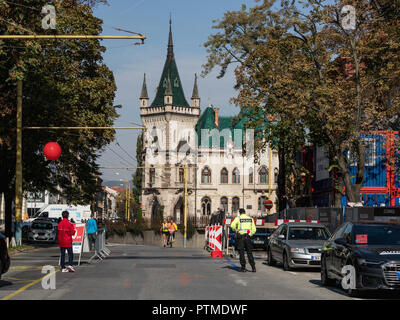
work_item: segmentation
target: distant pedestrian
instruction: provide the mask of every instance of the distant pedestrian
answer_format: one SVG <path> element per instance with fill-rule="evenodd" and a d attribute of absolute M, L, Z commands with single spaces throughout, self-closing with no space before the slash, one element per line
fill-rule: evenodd
<path fill-rule="evenodd" d="M 97 231 L 97 223 L 95 219 L 94 220 L 94 215 L 92 212 L 91 217 L 87 223 L 86 227 L 88 235 L 90 252 L 91 250 L 92 252 L 92 248 L 95 243 L 96 239 Z"/>
<path fill-rule="evenodd" d="M 75 224 L 75 222 L 72 217 L 70 221 L 72 224 Z"/>
<path fill-rule="evenodd" d="M 245 267 L 246 263 L 244 252 L 247 251 L 248 261 L 252 268 L 252 272 L 256 272 L 255 261 L 252 252 L 251 236 L 256 232 L 256 227 L 254 221 L 250 216 L 246 215 L 245 210 L 242 208 L 239 210 L 240 216 L 235 218 L 231 225 L 232 229 L 238 233 L 236 238 L 238 242 L 238 248 L 240 259 L 241 268 L 240 271 L 245 273 L 246 269 Z"/>
<path fill-rule="evenodd" d="M 175 224 L 173 219 L 170 219 L 169 226 L 168 224 L 169 235 L 172 237 L 170 238 L 172 242 L 175 242 L 175 232 L 177 229 L 177 225 Z"/>
<path fill-rule="evenodd" d="M 70 223 L 68 219 L 69 215 L 69 211 L 63 211 L 62 214 L 63 219 L 58 225 L 57 230 L 58 228 L 58 238 L 61 256 L 60 260 L 61 268 L 62 272 L 75 272 L 72 266 L 73 264 L 72 238 L 75 233 L 75 229 L 74 225 Z M 68 251 L 68 255 L 69 263 L 67 267 L 65 264 L 65 251 Z"/>
<path fill-rule="evenodd" d="M 160 230 L 162 233 L 163 242 L 163 246 L 166 247 L 167 243 L 167 238 L 169 235 L 169 225 L 166 218 L 163 218 L 162 226 L 161 226 Z"/>

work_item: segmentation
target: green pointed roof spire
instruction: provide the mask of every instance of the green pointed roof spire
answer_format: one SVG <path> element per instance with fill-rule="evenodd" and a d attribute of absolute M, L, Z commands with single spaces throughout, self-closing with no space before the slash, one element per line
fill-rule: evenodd
<path fill-rule="evenodd" d="M 198 90 L 197 81 L 197 74 L 195 74 L 195 80 L 194 84 L 193 91 L 191 99 L 200 99 Z"/>
<path fill-rule="evenodd" d="M 168 81 L 170 82 L 170 90 L 172 91 L 173 101 L 173 105 L 176 106 L 190 107 L 186 99 L 184 94 L 183 89 L 179 75 L 178 69 L 175 61 L 173 49 L 172 30 L 172 22 L 170 17 L 169 26 L 169 34 L 167 56 L 155 98 L 151 105 L 152 107 L 157 106 L 164 106 L 164 97 L 166 92 Z"/>
<path fill-rule="evenodd" d="M 149 99 L 147 90 L 146 81 L 146 74 L 144 74 L 144 78 L 142 87 L 140 99 Z"/>

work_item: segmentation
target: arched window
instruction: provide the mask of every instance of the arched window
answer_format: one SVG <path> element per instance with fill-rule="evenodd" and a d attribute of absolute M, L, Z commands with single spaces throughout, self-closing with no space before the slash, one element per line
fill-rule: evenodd
<path fill-rule="evenodd" d="M 211 213 L 211 202 L 210 198 L 206 197 L 204 197 L 201 202 L 202 214 L 203 215 L 210 215 Z"/>
<path fill-rule="evenodd" d="M 235 213 L 239 210 L 240 202 L 239 197 L 234 197 L 232 200 L 232 212 Z"/>
<path fill-rule="evenodd" d="M 228 211 L 228 201 L 227 197 L 222 197 L 221 200 L 221 207 L 224 211 L 226 214 Z"/>
<path fill-rule="evenodd" d="M 266 209 L 264 203 L 267 199 L 267 197 L 265 196 L 260 196 L 258 199 L 258 211 L 262 212 L 262 213 L 266 212 Z"/>
<path fill-rule="evenodd" d="M 154 183 L 155 181 L 155 168 L 150 168 L 149 171 L 149 181 L 150 183 Z"/>
<path fill-rule="evenodd" d="M 221 171 L 220 183 L 224 184 L 228 183 L 228 170 L 225 168 L 224 167 Z"/>
<path fill-rule="evenodd" d="M 274 171 L 274 182 L 275 184 L 278 183 L 278 175 L 279 173 L 278 168 L 275 168 Z"/>
<path fill-rule="evenodd" d="M 252 184 L 254 179 L 253 168 L 250 167 L 249 170 L 249 184 Z"/>
<path fill-rule="evenodd" d="M 211 170 L 207 167 L 206 167 L 202 170 L 201 179 L 201 183 L 211 183 Z"/>
<path fill-rule="evenodd" d="M 178 179 L 179 177 L 179 182 L 182 183 L 184 182 L 184 170 L 183 168 L 179 168 L 179 175 Z"/>
<path fill-rule="evenodd" d="M 235 168 L 232 173 L 232 183 L 236 183 L 236 184 L 240 183 L 240 173 L 238 169 L 236 168 Z"/>
<path fill-rule="evenodd" d="M 267 184 L 268 180 L 268 172 L 266 167 L 264 166 L 259 169 L 259 183 L 262 184 Z"/>

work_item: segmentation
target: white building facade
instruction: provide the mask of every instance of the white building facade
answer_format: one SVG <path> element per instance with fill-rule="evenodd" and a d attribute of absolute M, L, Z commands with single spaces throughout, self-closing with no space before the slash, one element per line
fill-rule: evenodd
<path fill-rule="evenodd" d="M 185 180 L 187 189 L 187 198 L 186 205 L 188 217 L 196 217 L 196 222 L 206 218 L 219 209 L 223 209 L 227 215 L 236 216 L 240 207 L 253 217 L 266 215 L 264 201 L 270 199 L 275 204 L 269 213 L 275 213 L 277 201 L 277 180 L 279 169 L 278 152 L 267 147 L 255 160 L 253 152 L 254 135 L 251 130 L 244 131 L 246 117 L 220 117 L 218 108 L 209 106 L 201 113 L 200 108 L 200 99 L 196 75 L 190 106 L 185 97 L 174 57 L 171 26 L 170 27 L 167 57 L 155 98 L 150 105 L 147 91 L 146 78 L 144 78 L 140 100 L 140 109 L 142 122 L 146 129 L 143 142 L 144 150 L 144 165 L 141 203 L 144 219 L 149 220 L 161 214 L 165 217 L 173 217 L 178 223 L 182 222 L 185 206 Z"/>

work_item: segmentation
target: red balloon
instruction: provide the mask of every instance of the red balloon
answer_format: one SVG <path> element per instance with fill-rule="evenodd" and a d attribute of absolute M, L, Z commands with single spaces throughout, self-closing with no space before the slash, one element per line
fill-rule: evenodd
<path fill-rule="evenodd" d="M 54 142 L 50 142 L 45 145 L 43 150 L 44 154 L 48 160 L 57 160 L 61 154 L 61 148 L 58 143 Z"/>

